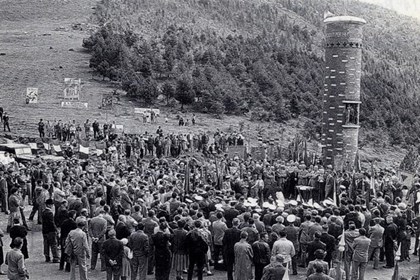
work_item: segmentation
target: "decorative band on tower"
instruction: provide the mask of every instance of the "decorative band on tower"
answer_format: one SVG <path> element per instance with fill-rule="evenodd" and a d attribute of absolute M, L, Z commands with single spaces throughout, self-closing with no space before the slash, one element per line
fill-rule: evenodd
<path fill-rule="evenodd" d="M 353 165 L 358 148 L 359 117 L 360 107 L 360 85 L 362 53 L 362 41 L 363 37 L 362 26 L 367 22 L 363 19 L 350 16 L 334 16 L 324 20 L 326 27 L 325 60 L 323 103 L 322 132 L 321 140 L 323 149 L 323 161 L 325 165 L 333 165 L 337 168 L 342 168 L 344 164 L 349 164 Z"/>

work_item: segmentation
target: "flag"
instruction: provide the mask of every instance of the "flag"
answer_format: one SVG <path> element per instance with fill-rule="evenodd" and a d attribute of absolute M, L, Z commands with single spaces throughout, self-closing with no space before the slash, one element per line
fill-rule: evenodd
<path fill-rule="evenodd" d="M 38 148 L 36 143 L 28 143 L 28 144 L 32 150 L 37 150 Z"/>
<path fill-rule="evenodd" d="M 89 146 L 85 146 L 81 144 L 79 146 L 79 158 L 85 159 L 89 158 Z"/>
<path fill-rule="evenodd" d="M 334 180 L 333 185 L 333 201 L 335 206 L 338 206 L 337 191 L 336 180 Z"/>
<path fill-rule="evenodd" d="M 285 280 L 290 280 L 289 275 L 289 261 L 286 265 L 285 272 L 285 274 L 284 274 L 282 279 Z"/>
<path fill-rule="evenodd" d="M 186 194 L 188 194 L 190 191 L 190 170 L 189 161 L 187 161 L 185 169 L 185 180 L 184 189 Z"/>
<path fill-rule="evenodd" d="M 376 193 L 375 180 L 375 176 L 373 163 L 372 161 L 371 168 L 371 186 L 373 193 L 373 194 L 376 199 Z"/>
<path fill-rule="evenodd" d="M 400 280 L 399 275 L 399 261 L 396 261 L 395 263 L 394 270 L 391 280 Z"/>
<path fill-rule="evenodd" d="M 310 164 L 309 160 L 307 146 L 307 142 L 305 138 L 304 145 L 304 161 L 306 166 L 309 166 Z"/>
<path fill-rule="evenodd" d="M 361 167 L 360 160 L 359 151 L 357 151 L 356 154 L 354 164 L 354 168 L 355 172 L 361 172 Z"/>
<path fill-rule="evenodd" d="M 52 145 L 52 150 L 57 154 L 61 154 L 62 152 L 61 146 L 59 145 Z"/>

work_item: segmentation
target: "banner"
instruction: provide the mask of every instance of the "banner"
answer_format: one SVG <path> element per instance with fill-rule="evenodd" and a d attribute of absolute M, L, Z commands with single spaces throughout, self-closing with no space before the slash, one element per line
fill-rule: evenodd
<path fill-rule="evenodd" d="M 228 146 L 228 148 L 227 153 L 229 158 L 235 158 L 233 157 L 237 156 L 241 159 L 245 159 L 246 157 L 246 151 L 245 146 Z"/>
<path fill-rule="evenodd" d="M 27 88 L 26 95 L 26 104 L 33 103 L 38 103 L 38 88 Z"/>
<path fill-rule="evenodd" d="M 88 103 L 86 102 L 78 102 L 68 101 L 64 101 L 62 102 L 61 103 L 61 107 L 66 108 L 86 109 L 88 109 Z"/>
<path fill-rule="evenodd" d="M 81 79 L 67 78 L 65 78 L 64 81 L 65 85 L 64 94 L 64 98 L 67 99 L 72 99 L 79 100 L 80 96 L 81 84 Z"/>
<path fill-rule="evenodd" d="M 160 109 L 143 108 L 134 108 L 134 113 L 137 114 L 141 114 L 150 116 L 153 111 L 157 117 L 158 116 L 160 115 Z"/>

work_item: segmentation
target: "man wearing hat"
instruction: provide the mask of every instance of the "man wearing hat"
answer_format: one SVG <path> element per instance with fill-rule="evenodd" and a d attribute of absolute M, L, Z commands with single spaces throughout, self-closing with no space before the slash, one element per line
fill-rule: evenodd
<path fill-rule="evenodd" d="M 45 208 L 42 213 L 42 229 L 44 248 L 44 254 L 47 263 L 51 261 L 49 253 L 50 249 L 53 257 L 53 263 L 59 263 L 59 259 L 57 247 L 57 228 L 54 221 L 54 216 L 52 210 L 54 203 L 52 199 L 47 199 L 45 202 Z"/>
<path fill-rule="evenodd" d="M 287 225 L 284 230 L 286 232 L 286 236 L 288 240 L 290 240 L 293 244 L 296 252 L 300 251 L 299 250 L 299 243 L 298 239 L 299 235 L 299 228 L 295 225 L 296 221 L 296 216 L 292 214 L 289 214 L 286 219 L 288 223 L 288 227 Z M 295 254 L 292 258 L 292 270 L 293 275 L 297 275 L 297 266 L 298 254 Z"/>

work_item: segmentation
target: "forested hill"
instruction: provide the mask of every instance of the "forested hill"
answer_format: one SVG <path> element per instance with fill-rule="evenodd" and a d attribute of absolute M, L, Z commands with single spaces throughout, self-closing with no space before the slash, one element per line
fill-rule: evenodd
<path fill-rule="evenodd" d="M 84 41 L 84 46 L 93 53 L 89 64 L 106 78 L 119 81 L 128 94 L 152 104 L 161 93 L 170 101 L 174 98 L 184 105 L 190 104 L 198 111 L 219 114 L 249 114 L 253 119 L 283 121 L 302 115 L 318 121 L 322 107 L 321 91 L 323 83 L 323 15 L 326 10 L 341 16 L 344 12 L 345 0 L 179 0 L 103 0 L 96 8 L 95 15 L 100 27 L 96 33 Z M 370 141 L 388 141 L 392 144 L 413 144 L 418 142 L 420 137 L 420 123 L 416 121 L 420 116 L 420 80 L 419 76 L 420 46 L 420 24 L 412 19 L 370 4 L 354 1 L 347 5 L 347 14 L 362 17 L 368 22 L 364 29 L 365 37 L 363 59 L 362 94 L 363 101 L 361 116 L 362 127 L 369 128 Z"/>

